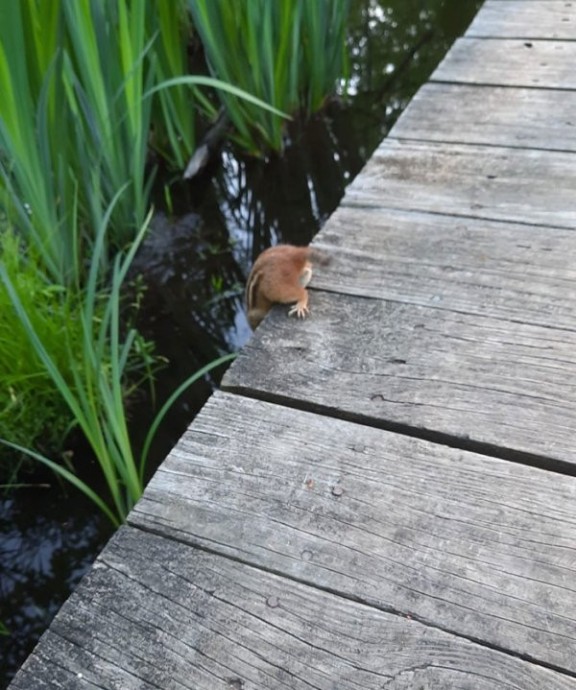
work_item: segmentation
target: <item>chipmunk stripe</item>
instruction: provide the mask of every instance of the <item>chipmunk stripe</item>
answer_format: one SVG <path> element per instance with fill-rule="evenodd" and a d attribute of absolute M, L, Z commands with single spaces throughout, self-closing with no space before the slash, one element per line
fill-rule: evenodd
<path fill-rule="evenodd" d="M 247 286 L 246 295 L 246 300 L 248 311 L 256 306 L 256 296 L 258 291 L 258 287 L 261 280 L 262 276 L 261 272 L 255 272 L 252 276 Z"/>

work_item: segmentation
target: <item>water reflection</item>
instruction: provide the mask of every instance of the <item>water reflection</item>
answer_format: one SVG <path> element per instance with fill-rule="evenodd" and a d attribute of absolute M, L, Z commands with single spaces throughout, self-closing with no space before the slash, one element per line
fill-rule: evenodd
<path fill-rule="evenodd" d="M 18 668 L 65 599 L 101 549 L 110 530 L 104 520 L 82 501 L 78 503 L 73 496 L 57 496 L 56 492 L 44 488 L 15 490 L 14 496 L 0 501 L 0 620 L 10 634 L 0 636 L 1 682 Z"/>
<path fill-rule="evenodd" d="M 354 0 L 348 40 L 351 57 L 349 79 L 340 83 L 340 95 L 327 104 L 325 111 L 305 126 L 295 121 L 289 129 L 284 154 L 261 161 L 240 156 L 227 145 L 201 178 L 172 185 L 171 205 L 164 207 L 138 260 L 147 289 L 141 326 L 168 362 L 158 380 L 157 407 L 185 378 L 218 355 L 238 348 L 250 337 L 242 300 L 243 282 L 256 255 L 267 246 L 280 242 L 307 244 L 337 206 L 347 186 L 388 131 L 419 85 L 425 81 L 456 36 L 465 29 L 481 2 L 476 0 Z M 0 687 L 9 678 L 100 549 L 108 529 L 91 505 L 74 494 L 63 498 L 58 489 L 17 492 L 0 502 L 0 620 L 14 633 L 8 638 L 0 636 Z M 203 403 L 222 372 L 217 372 L 184 395 L 167 418 L 152 449 L 154 458 L 149 471 L 167 454 Z M 132 413 L 136 429 L 146 429 L 152 417 L 149 399 L 135 401 Z M 162 209 L 164 197 L 162 188 L 156 205 Z"/>
<path fill-rule="evenodd" d="M 352 19 L 348 40 L 351 57 L 349 79 L 341 84 L 341 97 L 330 102 L 323 113 L 305 126 L 295 123 L 289 128 L 283 157 L 273 156 L 264 161 L 241 158 L 229 147 L 222 152 L 221 164 L 213 178 L 213 188 L 204 203 L 203 214 L 219 217 L 236 248 L 236 255 L 245 275 L 256 255 L 264 248 L 279 241 L 307 243 L 337 206 L 347 185 L 359 171 L 379 143 L 389 130 L 419 85 L 427 78 L 456 36 L 464 30 L 480 3 L 475 0 L 426 1 L 420 0 L 397 0 L 390 2 L 363 0 L 352 3 Z"/>

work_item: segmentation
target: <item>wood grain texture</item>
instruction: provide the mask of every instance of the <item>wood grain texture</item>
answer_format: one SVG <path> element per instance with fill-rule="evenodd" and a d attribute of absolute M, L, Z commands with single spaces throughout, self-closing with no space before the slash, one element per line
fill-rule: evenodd
<path fill-rule="evenodd" d="M 553 39 L 575 40 L 576 36 L 576 5 L 570 0 L 500 0 L 486 0 L 465 34 L 469 37 Z"/>
<path fill-rule="evenodd" d="M 576 330 L 576 234 L 573 230 L 553 229 L 458 217 L 375 208 L 341 208 L 336 211 L 314 241 L 331 260 L 330 265 L 316 267 L 312 282 L 313 287 L 329 291 L 419 305 L 562 329 Z"/>
<path fill-rule="evenodd" d="M 276 690 L 357 690 L 362 689 L 413 690 L 417 688 L 484 690 L 574 690 L 576 680 L 407 620 L 165 539 L 124 527 L 106 548 L 95 567 L 60 613 L 11 686 L 12 690 L 76 689 L 161 690 Z"/>
<path fill-rule="evenodd" d="M 419 139 L 429 141 L 517 147 L 576 152 L 576 92 L 521 88 L 478 86 L 436 83 L 428 83 L 419 90 L 390 132 L 389 137 Z"/>
<path fill-rule="evenodd" d="M 431 81 L 437 81 L 505 86 L 541 88 L 568 89 L 576 89 L 576 41 L 529 41 L 521 39 L 479 39 L 466 37 L 457 40 L 432 76 Z"/>
<path fill-rule="evenodd" d="M 133 525 L 231 557 L 385 610 L 392 610 L 440 628 L 575 671 L 574 647 L 576 640 L 576 479 L 570 478 L 330 418 L 236 396 L 217 394 L 205 407 L 156 474 L 128 520 Z"/>
<path fill-rule="evenodd" d="M 456 439 L 459 444 L 470 441 L 483 445 L 483 452 L 518 453 L 575 464 L 574 445 L 576 427 L 576 333 L 431 308 L 334 294 L 314 293 L 312 301 L 312 317 L 304 323 L 287 318 L 285 309 L 276 309 L 269 328 L 262 329 L 241 352 L 222 382 L 230 389 L 389 428 L 391 424 L 426 437 Z"/>
<path fill-rule="evenodd" d="M 345 206 L 382 207 L 422 211 L 498 220 L 572 228 L 576 228 L 576 167 L 573 154 L 547 151 L 386 139 L 380 146 L 360 174 L 347 189 L 341 204 Z"/>

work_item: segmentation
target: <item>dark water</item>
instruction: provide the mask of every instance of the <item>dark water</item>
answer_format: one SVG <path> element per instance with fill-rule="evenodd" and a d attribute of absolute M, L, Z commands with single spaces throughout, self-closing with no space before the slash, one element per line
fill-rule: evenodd
<path fill-rule="evenodd" d="M 169 361 L 158 380 L 158 397 L 160 401 L 191 373 L 220 354 L 238 349 L 250 335 L 242 304 L 243 283 L 253 259 L 264 248 L 277 242 L 308 243 L 339 203 L 347 184 L 353 179 L 411 98 L 479 8 L 482 0 L 353 0 L 349 36 L 351 66 L 346 97 L 332 100 L 323 113 L 304 126 L 292 124 L 284 154 L 263 161 L 239 157 L 232 147 L 224 147 L 199 181 L 172 184 L 170 206 L 158 214 L 152 235 L 138 260 L 147 288 L 141 328 L 156 341 L 158 351 Z M 109 537 L 110 527 L 88 502 L 67 487 L 51 484 L 52 478 L 33 475 L 28 479 L 33 488 L 18 489 L 0 500 L 0 687 L 4 687 Z M 178 439 L 223 373 L 219 372 L 193 389 L 174 407 L 153 449 L 152 470 Z M 135 427 L 146 428 L 148 406 L 142 401 L 134 404 Z M 11 634 L 2 635 L 2 623 Z"/>

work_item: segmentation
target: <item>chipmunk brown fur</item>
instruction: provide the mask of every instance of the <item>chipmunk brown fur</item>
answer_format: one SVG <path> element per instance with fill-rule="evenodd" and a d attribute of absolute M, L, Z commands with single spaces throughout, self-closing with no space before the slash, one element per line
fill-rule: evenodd
<path fill-rule="evenodd" d="M 249 276 L 246 287 L 246 300 L 248 320 L 252 329 L 256 328 L 275 303 L 289 304 L 295 303 L 287 313 L 302 319 L 309 314 L 307 286 L 312 278 L 313 261 L 322 264 L 328 263 L 328 258 L 316 250 L 309 247 L 298 247 L 290 245 L 279 245 L 265 250 L 257 258 Z"/>

